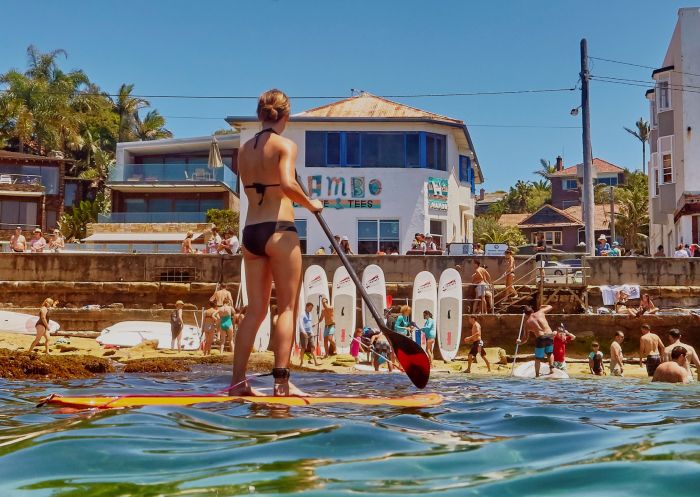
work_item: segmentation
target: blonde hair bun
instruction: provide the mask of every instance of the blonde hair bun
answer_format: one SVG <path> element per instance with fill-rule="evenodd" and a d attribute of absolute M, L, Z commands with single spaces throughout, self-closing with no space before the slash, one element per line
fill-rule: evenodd
<path fill-rule="evenodd" d="M 257 107 L 257 115 L 259 120 L 265 122 L 277 122 L 282 118 L 289 115 L 291 110 L 289 99 L 285 93 L 277 89 L 272 89 L 265 92 L 260 95 Z"/>

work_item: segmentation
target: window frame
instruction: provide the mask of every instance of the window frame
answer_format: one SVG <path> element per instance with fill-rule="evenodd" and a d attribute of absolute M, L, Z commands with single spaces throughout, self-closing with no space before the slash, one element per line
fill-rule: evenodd
<path fill-rule="evenodd" d="M 651 188 L 652 197 L 658 197 L 659 193 L 660 176 L 659 173 L 658 152 L 652 152 L 650 157 L 651 161 L 651 172 L 650 176 Z"/>
<path fill-rule="evenodd" d="M 652 129 L 656 129 L 658 125 L 658 119 L 656 101 L 655 96 L 653 96 L 655 97 L 650 99 L 650 111 L 651 127 Z"/>
<path fill-rule="evenodd" d="M 539 230 L 531 233 L 531 237 L 532 243 L 537 243 L 537 236 L 540 232 L 544 235 L 545 239 L 545 244 L 553 246 L 563 246 L 563 232 L 560 230 L 549 230 L 547 231 Z M 560 243 L 556 243 L 558 238 Z"/>
<path fill-rule="evenodd" d="M 390 244 L 396 246 L 396 250 L 400 253 L 401 247 L 401 230 L 400 219 L 394 218 L 374 218 L 372 219 L 361 218 L 356 219 L 357 237 L 357 253 L 362 254 L 375 255 L 383 246 L 386 247 Z M 398 238 L 396 240 L 392 239 L 382 239 L 381 223 L 396 223 L 397 227 Z M 372 223 L 375 225 L 376 233 L 375 239 L 365 238 L 361 238 L 360 223 Z M 372 252 L 367 252 L 361 249 L 363 242 L 374 243 L 375 250 Z"/>
<path fill-rule="evenodd" d="M 563 179 L 562 182 L 562 187 L 564 191 L 573 191 L 578 190 L 578 180 L 576 179 Z M 571 181 L 572 182 L 576 185 L 572 188 L 569 187 Z"/>
<path fill-rule="evenodd" d="M 670 77 L 667 75 L 659 78 L 657 81 L 656 87 L 658 96 L 658 112 L 672 110 L 672 101 L 671 88 Z"/>
<path fill-rule="evenodd" d="M 674 183 L 675 177 L 673 158 L 673 136 L 660 137 L 658 144 L 658 164 L 660 184 L 669 184 Z M 667 168 L 666 165 L 664 161 L 665 157 L 669 157 L 670 163 Z M 669 178 L 667 179 L 667 169 Z"/>

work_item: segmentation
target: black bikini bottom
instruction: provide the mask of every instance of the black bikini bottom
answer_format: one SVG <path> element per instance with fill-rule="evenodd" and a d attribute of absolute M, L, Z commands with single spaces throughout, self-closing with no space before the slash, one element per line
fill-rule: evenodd
<path fill-rule="evenodd" d="M 242 243 L 245 248 L 252 253 L 258 256 L 266 256 L 265 248 L 267 242 L 274 233 L 281 232 L 298 232 L 294 223 L 289 221 L 279 221 L 277 222 L 266 222 L 249 225 L 244 228 L 242 238 Z"/>

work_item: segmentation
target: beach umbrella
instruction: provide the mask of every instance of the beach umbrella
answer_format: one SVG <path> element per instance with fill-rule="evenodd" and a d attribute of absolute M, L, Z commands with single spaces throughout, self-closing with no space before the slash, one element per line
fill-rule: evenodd
<path fill-rule="evenodd" d="M 219 147 L 216 138 L 212 135 L 212 140 L 209 152 L 208 165 L 209 169 L 215 169 L 224 167 L 224 165 Z"/>

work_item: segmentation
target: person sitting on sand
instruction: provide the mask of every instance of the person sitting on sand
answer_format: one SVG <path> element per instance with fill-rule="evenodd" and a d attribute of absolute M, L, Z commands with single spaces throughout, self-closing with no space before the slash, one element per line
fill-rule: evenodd
<path fill-rule="evenodd" d="M 621 289 L 620 291 L 616 293 L 615 312 L 618 314 L 626 315 L 627 314 L 632 314 L 632 310 L 627 306 L 629 298 L 628 293 Z"/>
<path fill-rule="evenodd" d="M 651 300 L 648 293 L 644 293 L 641 297 L 639 305 L 637 309 L 630 309 L 629 312 L 632 317 L 639 317 L 645 314 L 650 315 L 656 314 L 659 310 L 654 304 Z"/>
<path fill-rule="evenodd" d="M 11 236 L 9 245 L 12 252 L 18 253 L 22 253 L 26 251 L 27 242 L 25 237 L 22 233 L 22 230 L 20 226 L 17 226 L 13 235 Z"/>
<path fill-rule="evenodd" d="M 314 365 L 318 366 L 318 362 L 315 353 L 314 338 L 313 333 L 314 321 L 312 312 L 314 307 L 314 303 L 307 302 L 303 313 L 300 318 L 300 334 L 299 332 L 300 341 L 299 345 L 300 349 L 300 366 L 303 366 L 304 358 L 306 354 L 310 354 L 312 359 L 313 359 Z M 308 363 L 312 363 L 310 359 Z"/>
<path fill-rule="evenodd" d="M 621 345 L 624 340 L 624 332 L 617 330 L 615 334 L 613 342 L 611 343 L 610 354 L 610 371 L 612 376 L 623 376 L 624 368 L 624 360 Z"/>
<path fill-rule="evenodd" d="M 640 329 L 641 335 L 640 339 L 639 360 L 640 367 L 644 367 L 643 358 L 646 357 L 646 368 L 649 377 L 653 377 L 656 368 L 661 364 L 662 360 L 661 354 L 664 350 L 664 345 L 660 338 L 655 334 L 651 332 L 651 327 L 647 324 L 643 324 Z"/>
<path fill-rule="evenodd" d="M 209 301 L 209 308 L 205 311 L 203 320 L 202 329 L 204 337 L 203 352 L 204 356 L 210 355 L 216 329 L 216 325 L 219 318 L 218 309 L 213 302 Z"/>
<path fill-rule="evenodd" d="M 566 372 L 567 367 L 566 362 L 566 345 L 577 337 L 567 330 L 562 323 L 561 325 L 557 328 L 557 332 L 553 339 L 553 367 Z"/>
<path fill-rule="evenodd" d="M 50 310 L 58 303 L 50 298 L 45 299 L 40 308 L 38 319 L 35 325 L 36 335 L 31 345 L 28 350 L 31 352 L 39 343 L 43 336 L 45 339 L 45 353 L 49 355 L 49 345 L 50 333 L 49 316 Z"/>
<path fill-rule="evenodd" d="M 181 352 L 181 341 L 184 324 L 182 312 L 185 303 L 179 299 L 176 303 L 176 308 L 171 313 L 170 321 L 171 327 L 171 349 L 175 349 L 177 345 L 178 352 Z"/>
<path fill-rule="evenodd" d="M 411 314 L 412 310 L 410 306 L 405 305 L 400 308 L 400 314 L 396 320 L 394 326 L 394 331 L 395 331 L 404 335 L 410 337 L 412 332 L 413 327 L 411 321 Z"/>
<path fill-rule="evenodd" d="M 422 333 L 425 335 L 426 343 L 426 352 L 429 358 L 430 364 L 432 367 L 433 357 L 433 350 L 436 337 L 436 333 L 435 322 L 432 314 L 428 309 L 423 312 L 424 323 L 421 329 Z"/>
<path fill-rule="evenodd" d="M 477 355 L 481 356 L 485 363 L 489 372 L 491 371 L 489 361 L 488 361 L 484 347 L 484 343 L 482 339 L 482 331 L 480 323 L 478 323 L 476 315 L 469 315 L 467 319 L 472 334 L 464 339 L 464 344 L 472 344 L 468 356 L 468 365 L 466 373 L 471 373 L 471 364 L 477 360 Z"/>
<path fill-rule="evenodd" d="M 675 346 L 671 352 L 671 360 L 663 363 L 656 368 L 652 380 L 654 382 L 681 383 L 688 383 L 689 379 L 689 375 L 687 369 L 687 351 L 685 347 L 681 346 Z"/>
<path fill-rule="evenodd" d="M 603 363 L 603 353 L 599 350 L 600 346 L 598 342 L 592 342 L 592 351 L 590 352 L 588 357 L 589 361 L 589 368 L 590 372 L 594 375 L 601 376 L 605 374 Z"/>
<path fill-rule="evenodd" d="M 380 365 L 386 361 L 389 372 L 393 372 L 392 353 L 390 344 L 384 334 L 381 331 L 375 334 L 371 339 L 371 348 L 373 352 L 373 356 L 372 361 L 375 371 L 379 371 Z"/>
<path fill-rule="evenodd" d="M 545 315 L 552 310 L 552 306 L 548 305 L 542 307 L 536 312 L 529 306 L 523 307 L 523 312 L 526 316 L 526 320 L 524 324 L 525 337 L 517 340 L 518 344 L 527 342 L 531 333 L 536 337 L 535 348 L 535 376 L 539 378 L 540 372 L 540 362 L 547 359 L 550 369 L 549 374 L 553 373 L 553 341 L 554 333 L 548 323 Z"/>
<path fill-rule="evenodd" d="M 234 318 L 234 310 L 231 304 L 231 299 L 226 298 L 223 305 L 218 308 L 219 324 L 220 329 L 219 348 L 220 353 L 223 354 L 226 345 L 228 345 L 233 353 L 234 349 L 234 326 L 233 322 Z"/>
<path fill-rule="evenodd" d="M 693 347 L 682 342 L 681 339 L 682 334 L 680 330 L 674 328 L 669 331 L 668 336 L 670 345 L 666 346 L 664 352 L 664 361 L 670 361 L 673 348 L 680 345 L 686 349 L 686 367 L 689 374 L 689 380 L 693 382 L 693 378 L 691 370 L 691 363 L 695 365 L 699 381 L 700 379 L 700 360 L 696 351 Z"/>

